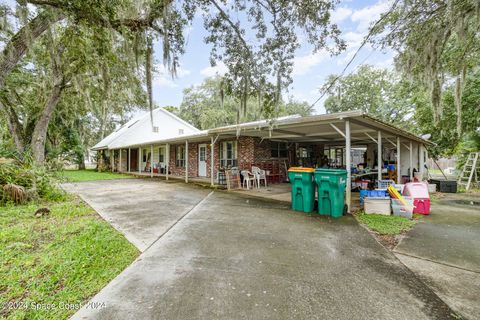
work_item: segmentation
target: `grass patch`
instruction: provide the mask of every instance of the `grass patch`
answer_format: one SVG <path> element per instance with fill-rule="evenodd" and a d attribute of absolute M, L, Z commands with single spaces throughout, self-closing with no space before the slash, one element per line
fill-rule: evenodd
<path fill-rule="evenodd" d="M 413 221 L 403 217 L 372 214 L 359 213 L 358 220 L 363 224 L 367 226 L 370 230 L 374 231 L 382 235 L 397 235 L 403 232 L 411 229 L 416 223 L 419 218 L 418 215 L 414 215 Z"/>
<path fill-rule="evenodd" d="M 99 180 L 103 180 L 124 179 L 133 178 L 133 176 L 125 174 L 116 173 L 108 172 L 99 172 L 92 169 L 90 170 L 67 170 L 63 171 L 63 175 L 67 181 L 71 182 L 92 181 Z"/>
<path fill-rule="evenodd" d="M 138 250 L 90 208 L 76 198 L 70 196 L 66 201 L 51 203 L 31 204 L 20 206 L 0 207 L 0 303 L 0 318 L 23 319 L 66 319 L 76 311 L 62 308 L 62 304 L 81 304 L 87 301 L 132 262 L 139 254 Z M 48 207 L 51 211 L 49 215 L 39 218 L 34 218 L 34 211 L 40 207 Z M 33 310 L 33 303 L 48 305 L 53 303 L 57 306 L 49 310 Z M 3 303 L 18 303 L 16 309 Z"/>

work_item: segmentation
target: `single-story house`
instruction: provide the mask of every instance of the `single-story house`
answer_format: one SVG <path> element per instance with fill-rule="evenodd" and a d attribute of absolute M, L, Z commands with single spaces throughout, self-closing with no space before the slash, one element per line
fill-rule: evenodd
<path fill-rule="evenodd" d="M 272 179 L 282 181 L 286 178 L 286 171 L 290 166 L 351 168 L 361 163 L 363 167 L 377 168 L 378 164 L 394 163 L 399 173 L 396 178 L 400 182 L 406 176 L 412 179 L 414 170 L 424 173 L 424 167 L 427 157 L 426 146 L 432 143 L 409 132 L 374 118 L 360 111 L 353 111 L 304 117 L 294 116 L 244 123 L 205 130 L 199 130 L 166 110 L 159 108 L 153 111 L 130 121 L 97 144 L 91 149 L 100 152 L 102 161 L 110 166 L 111 170 L 117 172 L 127 172 L 152 176 L 181 177 L 187 182 L 191 179 L 208 181 L 212 185 L 222 182 L 224 169 L 234 167 L 244 170 L 250 170 L 253 165 L 269 171 Z M 350 205 L 350 191 L 352 183 L 351 170 L 348 170 L 346 202 Z M 382 179 L 382 169 L 373 174 L 378 179 Z"/>

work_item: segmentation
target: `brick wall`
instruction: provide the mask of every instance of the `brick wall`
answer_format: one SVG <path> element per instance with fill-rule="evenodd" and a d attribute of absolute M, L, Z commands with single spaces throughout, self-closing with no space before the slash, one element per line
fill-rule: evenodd
<path fill-rule="evenodd" d="M 198 177 L 198 143 L 188 143 L 188 177 Z M 176 167 L 177 146 L 181 146 L 185 147 L 185 143 L 181 143 L 183 144 L 170 145 L 170 153 L 169 170 L 172 175 L 185 176 L 185 167 Z M 187 160 L 187 157 L 184 159 Z"/>
<path fill-rule="evenodd" d="M 271 142 L 268 140 L 261 141 L 261 138 L 251 137 L 239 137 L 238 139 L 234 138 L 224 139 L 218 139 L 215 144 L 214 149 L 214 177 L 217 177 L 218 170 L 220 167 L 220 156 L 219 152 L 221 143 L 228 141 L 237 141 L 237 160 L 239 169 L 243 170 L 244 169 L 251 170 L 251 165 L 256 162 L 263 161 L 271 159 Z M 210 140 L 200 142 L 189 143 L 188 153 L 189 171 L 189 177 L 198 177 L 198 148 L 199 144 L 206 144 L 207 147 L 206 152 L 207 169 L 206 176 L 210 178 L 211 168 L 210 170 L 211 154 Z M 176 147 L 180 145 L 185 146 L 184 142 L 183 144 L 174 144 L 170 145 L 170 158 L 169 162 L 170 174 L 178 176 L 185 176 L 185 168 L 181 167 L 176 167 Z"/>

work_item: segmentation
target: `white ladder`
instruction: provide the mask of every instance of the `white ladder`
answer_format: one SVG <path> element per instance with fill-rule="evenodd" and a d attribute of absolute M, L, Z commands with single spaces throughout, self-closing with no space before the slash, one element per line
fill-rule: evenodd
<path fill-rule="evenodd" d="M 477 165 L 479 157 L 480 152 L 473 152 L 471 153 L 470 153 L 465 163 L 461 174 L 459 177 L 458 181 L 458 185 L 464 185 L 467 192 L 470 188 L 473 178 L 477 183 Z"/>

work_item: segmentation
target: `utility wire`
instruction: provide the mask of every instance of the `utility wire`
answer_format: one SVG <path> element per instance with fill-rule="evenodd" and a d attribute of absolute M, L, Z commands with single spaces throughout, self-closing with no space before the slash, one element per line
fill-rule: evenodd
<path fill-rule="evenodd" d="M 333 86 L 338 79 L 342 78 L 348 68 L 355 59 L 360 51 L 365 45 L 373 34 L 373 32 L 378 25 L 386 18 L 391 14 L 398 4 L 399 0 L 395 0 L 395 1 L 392 5 L 387 13 L 381 16 L 374 24 L 370 29 L 368 33 L 355 53 L 346 65 L 340 74 L 335 77 L 330 83 L 326 89 L 324 89 L 320 96 L 312 103 L 310 107 L 313 108 L 325 95 Z"/>

